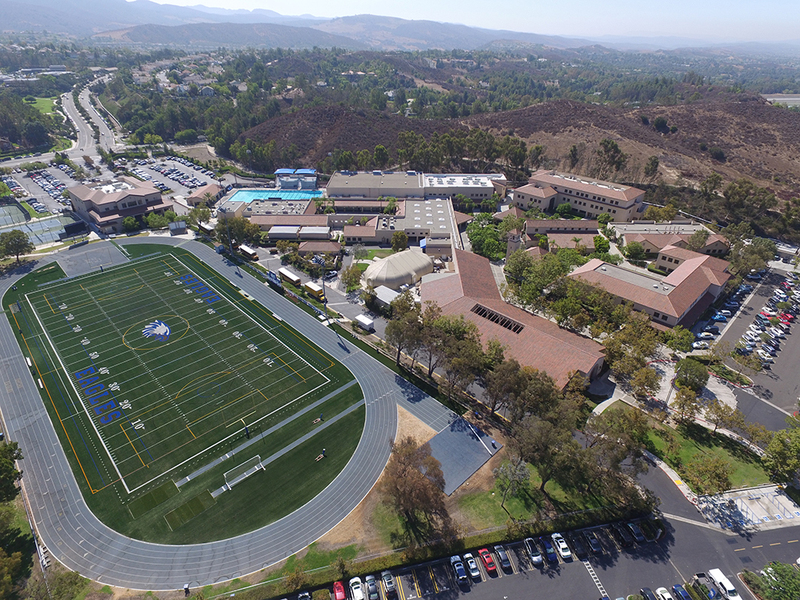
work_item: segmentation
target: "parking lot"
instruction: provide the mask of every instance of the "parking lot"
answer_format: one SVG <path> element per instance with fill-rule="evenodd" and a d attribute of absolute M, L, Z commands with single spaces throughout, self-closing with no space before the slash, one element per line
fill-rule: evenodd
<path fill-rule="evenodd" d="M 674 584 L 687 582 L 694 573 L 714 568 L 722 568 L 732 580 L 740 567 L 726 557 L 720 556 L 733 543 L 739 546 L 740 540 L 715 533 L 709 544 L 707 531 L 698 537 L 698 528 L 679 522 L 680 532 L 668 525 L 665 535 L 658 541 L 643 541 L 621 547 L 609 532 L 608 526 L 591 528 L 601 544 L 601 551 L 581 558 L 575 557 L 550 562 L 545 558 L 542 565 L 534 566 L 522 542 L 504 543 L 510 565 L 501 569 L 497 552 L 490 548 L 497 572 L 489 572 L 475 550 L 470 551 L 477 561 L 478 571 L 475 577 L 468 577 L 459 584 L 449 557 L 400 569 L 393 573 L 398 600 L 420 600 L 424 598 L 452 599 L 469 595 L 475 600 L 492 600 L 512 598 L 620 598 L 636 592 L 642 587 L 671 589 Z M 676 534 L 693 546 L 686 557 L 675 556 Z M 388 596 L 382 584 L 379 588 L 380 600 L 393 600 L 394 596 Z"/>
<path fill-rule="evenodd" d="M 800 376 L 797 372 L 795 358 L 800 351 L 800 336 L 793 335 L 798 326 L 792 322 L 785 332 L 785 337 L 778 342 L 775 354 L 764 370 L 751 376 L 754 382 L 753 393 L 778 409 L 790 414 L 797 410 L 800 393 Z M 747 331 L 761 310 L 767 303 L 786 276 L 784 272 L 769 271 L 757 285 L 724 331 L 721 339 L 735 346 Z M 738 368 L 733 361 L 728 360 L 730 368 Z M 757 343 L 756 348 L 763 344 Z M 771 423 L 765 423 L 769 428 Z"/>

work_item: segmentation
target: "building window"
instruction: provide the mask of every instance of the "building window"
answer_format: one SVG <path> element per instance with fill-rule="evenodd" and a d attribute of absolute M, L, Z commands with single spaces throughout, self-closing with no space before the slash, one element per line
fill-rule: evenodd
<path fill-rule="evenodd" d="M 653 314 L 654 318 L 658 318 L 660 317 L 660 313 L 658 312 L 654 312 Z"/>
<path fill-rule="evenodd" d="M 661 318 L 664 321 L 668 320 L 667 319 L 667 315 L 662 315 Z"/>

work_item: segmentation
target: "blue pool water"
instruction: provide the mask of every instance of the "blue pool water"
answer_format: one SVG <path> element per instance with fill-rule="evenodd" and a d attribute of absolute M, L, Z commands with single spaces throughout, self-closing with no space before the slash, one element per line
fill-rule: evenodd
<path fill-rule="evenodd" d="M 268 189 L 256 190 L 245 189 L 237 190 L 229 199 L 230 202 L 244 202 L 249 203 L 255 200 L 268 200 L 272 199 L 289 200 L 304 200 L 315 199 L 321 197 L 323 193 L 321 190 L 284 190 Z"/>

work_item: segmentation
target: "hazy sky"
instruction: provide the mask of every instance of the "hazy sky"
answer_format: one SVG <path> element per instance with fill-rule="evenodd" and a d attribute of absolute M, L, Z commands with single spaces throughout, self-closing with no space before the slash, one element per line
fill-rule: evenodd
<path fill-rule="evenodd" d="M 189 6 L 199 4 L 235 9 L 265 8 L 286 15 L 308 14 L 324 17 L 346 16 L 365 13 L 413 19 L 424 19 L 499 29 L 574 36 L 670 36 L 704 38 L 713 41 L 775 41 L 800 39 L 800 2 L 796 0 L 485 0 L 403 0 L 391 2 L 370 0 L 305 0 L 299 3 L 270 0 L 155 0 L 161 3 Z"/>

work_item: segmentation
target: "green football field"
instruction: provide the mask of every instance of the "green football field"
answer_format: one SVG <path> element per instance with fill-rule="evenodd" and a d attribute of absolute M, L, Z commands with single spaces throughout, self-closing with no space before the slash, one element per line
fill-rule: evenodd
<path fill-rule="evenodd" d="M 29 326 L 41 332 L 31 351 L 50 370 L 41 376 L 43 390 L 79 462 L 80 470 L 92 492 L 119 481 L 130 495 L 163 477 L 183 475 L 228 451 L 278 413 L 316 393 L 330 382 L 324 371 L 334 364 L 321 354 L 311 363 L 269 330 L 280 325 L 278 320 L 256 322 L 245 309 L 246 297 L 232 298 L 185 264 L 185 257 L 166 254 L 96 274 L 58 283 L 27 293 L 19 306 Z"/>

